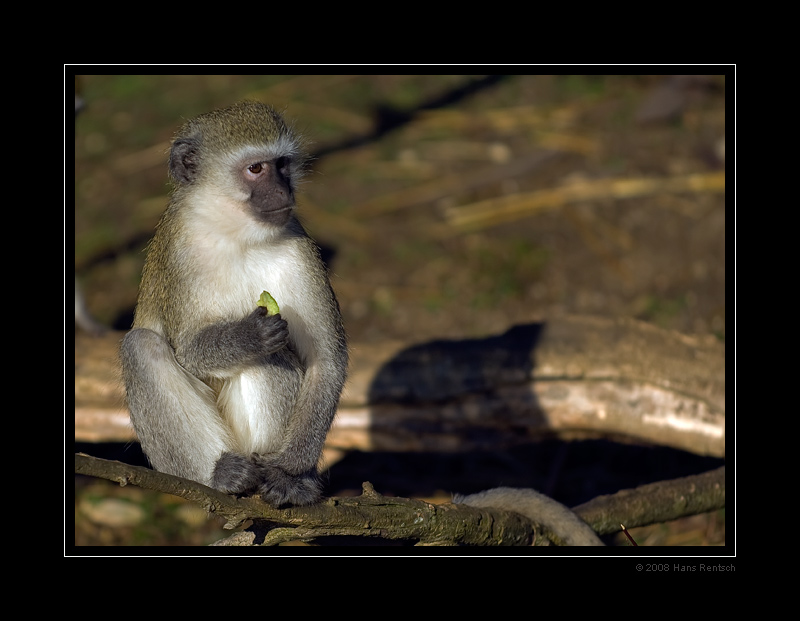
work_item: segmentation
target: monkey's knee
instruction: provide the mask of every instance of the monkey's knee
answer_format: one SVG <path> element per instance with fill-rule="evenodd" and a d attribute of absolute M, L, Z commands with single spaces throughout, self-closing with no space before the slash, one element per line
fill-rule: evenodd
<path fill-rule="evenodd" d="M 120 355 L 123 368 L 134 369 L 144 369 L 151 368 L 161 362 L 174 361 L 174 353 L 168 342 L 154 331 L 142 328 L 136 328 L 127 333 L 123 339 L 120 349 Z"/>

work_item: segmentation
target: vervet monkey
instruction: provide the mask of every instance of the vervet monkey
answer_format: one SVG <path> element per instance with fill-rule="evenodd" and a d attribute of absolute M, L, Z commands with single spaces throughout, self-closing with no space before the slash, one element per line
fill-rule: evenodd
<path fill-rule="evenodd" d="M 566 506 L 532 489 L 499 487 L 470 495 L 454 495 L 453 504 L 463 504 L 479 508 L 488 508 L 492 507 L 516 512 L 540 524 L 559 538 L 565 546 L 605 546 L 592 528 Z"/>
<path fill-rule="evenodd" d="M 272 506 L 312 504 L 321 497 L 318 462 L 345 380 L 348 352 L 339 308 L 318 250 L 295 216 L 295 194 L 305 161 L 301 140 L 274 109 L 262 103 L 245 102 L 199 116 L 183 125 L 172 143 L 168 170 L 176 188 L 147 252 L 133 328 L 122 341 L 121 359 L 131 419 L 143 449 L 155 469 L 194 480 L 231 494 L 257 493 Z M 272 315 L 256 304 L 262 291 L 269 291 L 280 306 L 280 314 Z"/>

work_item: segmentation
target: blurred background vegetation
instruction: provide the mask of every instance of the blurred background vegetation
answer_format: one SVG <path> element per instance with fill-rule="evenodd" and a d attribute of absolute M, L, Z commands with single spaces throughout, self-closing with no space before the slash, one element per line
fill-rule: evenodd
<path fill-rule="evenodd" d="M 454 76 L 285 75 L 271 76 L 79 75 L 75 85 L 85 105 L 75 122 L 75 269 L 91 311 L 101 322 L 123 331 L 130 327 L 146 244 L 168 200 L 166 161 L 171 137 L 183 120 L 244 98 L 265 101 L 282 110 L 309 139 L 315 159 L 298 198 L 301 218 L 324 250 L 352 344 L 393 338 L 408 342 L 499 334 L 510 326 L 573 313 L 637 318 L 667 329 L 725 339 L 725 76 L 596 75 Z M 99 526 L 90 509 L 111 500 L 103 482 L 79 480 L 76 485 L 76 523 L 76 543 L 196 542 L 217 537 L 176 498 L 152 506 L 130 500 L 148 493 L 126 488 L 124 501 L 161 518 L 158 526 L 146 526 L 140 514 L 135 528 Z M 578 459 L 564 466 L 564 451 L 574 457 L 576 448 L 536 446 L 534 455 L 483 456 L 484 462 L 456 469 L 491 473 L 491 465 L 514 463 L 534 478 L 517 481 L 507 471 L 486 487 L 513 482 L 542 487 L 556 475 L 563 502 L 580 502 L 596 491 L 570 479 L 597 478 L 596 469 L 581 474 Z M 434 495 L 453 482 L 444 477 L 419 491 L 378 474 L 408 471 L 396 455 L 380 466 L 364 466 L 381 493 Z M 725 523 L 716 513 L 691 529 L 690 543 L 718 543 Z M 646 468 L 628 461 L 627 470 L 640 469 L 639 477 L 609 480 L 609 487 L 649 482 Z M 678 455 L 675 476 L 705 467 Z M 351 482 L 338 484 L 334 468 L 330 493 L 341 493 Z M 640 448 L 643 461 L 668 461 Z M 426 464 L 422 473 L 456 468 Z"/>

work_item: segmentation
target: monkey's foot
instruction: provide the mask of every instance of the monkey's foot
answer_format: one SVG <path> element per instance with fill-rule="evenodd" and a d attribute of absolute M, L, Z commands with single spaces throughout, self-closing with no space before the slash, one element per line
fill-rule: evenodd
<path fill-rule="evenodd" d="M 289 505 L 306 505 L 313 504 L 321 498 L 322 484 L 316 471 L 312 471 L 298 475 L 289 474 L 272 462 L 276 458 L 255 454 L 247 456 L 225 452 L 217 462 L 212 477 L 211 486 L 225 493 L 235 495 L 245 495 L 258 492 L 265 503 L 277 508 Z"/>
<path fill-rule="evenodd" d="M 276 508 L 287 505 L 306 505 L 313 504 L 319 501 L 321 497 L 322 485 L 317 472 L 311 472 L 298 475 L 290 475 L 276 466 L 268 465 L 262 465 L 262 482 L 259 488 L 259 492 L 264 502 Z"/>
<path fill-rule="evenodd" d="M 262 470 L 259 464 L 255 463 L 250 457 L 225 452 L 217 462 L 212 477 L 211 486 L 227 494 L 240 495 L 255 491 L 262 482 Z"/>

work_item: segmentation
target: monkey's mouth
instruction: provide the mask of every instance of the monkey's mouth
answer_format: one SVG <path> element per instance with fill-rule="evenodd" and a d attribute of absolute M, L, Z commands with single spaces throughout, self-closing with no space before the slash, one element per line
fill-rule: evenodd
<path fill-rule="evenodd" d="M 287 212 L 291 212 L 294 208 L 294 204 L 278 207 L 272 207 L 262 208 L 258 210 L 259 213 L 266 216 Z"/>
<path fill-rule="evenodd" d="M 294 203 L 285 206 L 264 208 L 255 211 L 257 216 L 263 222 L 275 225 L 282 225 L 287 222 L 294 208 Z"/>

